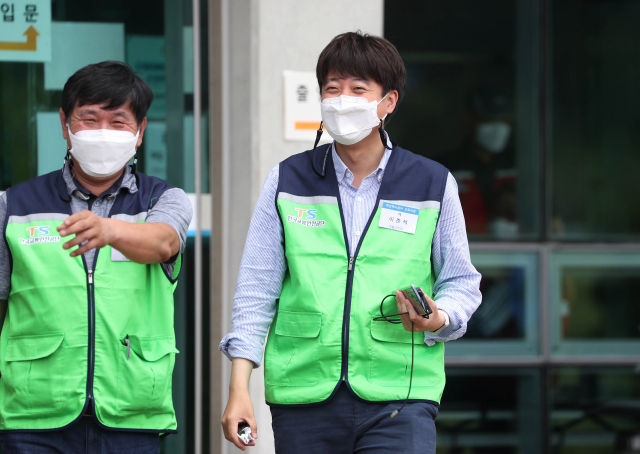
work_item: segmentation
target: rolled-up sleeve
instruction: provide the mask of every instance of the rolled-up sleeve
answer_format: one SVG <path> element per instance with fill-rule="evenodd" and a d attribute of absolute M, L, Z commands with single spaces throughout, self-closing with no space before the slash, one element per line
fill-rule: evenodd
<path fill-rule="evenodd" d="M 151 209 L 147 215 L 145 222 L 150 223 L 166 223 L 175 229 L 179 237 L 180 245 L 180 253 L 184 252 L 187 240 L 188 228 L 193 216 L 193 208 L 187 196 L 183 190 L 178 188 L 173 188 L 164 192 L 157 202 Z"/>
<path fill-rule="evenodd" d="M 277 300 L 280 296 L 283 278 L 286 270 L 281 222 L 275 204 L 275 199 L 279 176 L 279 168 L 275 167 L 268 175 L 253 214 L 241 262 L 234 299 L 232 318 L 232 330 L 220 341 L 219 348 L 228 358 L 244 358 L 252 361 L 257 368 L 262 362 L 265 339 L 275 314 Z"/>
<path fill-rule="evenodd" d="M 482 298 L 479 288 L 481 276 L 471 262 L 464 218 L 458 192 L 457 184 L 454 177 L 449 173 L 447 181 L 439 218 L 432 245 L 432 264 L 436 279 L 433 291 L 436 304 L 439 309 L 444 311 L 450 316 L 450 325 L 437 334 L 425 332 L 425 341 L 429 346 L 438 341 L 442 342 L 460 338 L 467 331 L 467 324 L 471 316 L 480 305 Z"/>

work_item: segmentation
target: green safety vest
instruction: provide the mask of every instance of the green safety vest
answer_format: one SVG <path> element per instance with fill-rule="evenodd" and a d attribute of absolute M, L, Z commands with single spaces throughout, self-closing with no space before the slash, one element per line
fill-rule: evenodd
<path fill-rule="evenodd" d="M 173 276 L 168 276 L 160 264 L 143 265 L 127 261 L 112 261 L 112 248 L 108 246 L 96 251 L 94 270 L 87 269 L 83 257 L 70 257 L 56 229 L 71 213 L 70 200 L 61 172 L 57 171 L 15 186 L 7 191 L 7 216 L 4 232 L 11 258 L 11 286 L 6 317 L 0 338 L 0 430 L 41 430 L 63 428 L 81 418 L 90 403 L 98 423 L 109 428 L 170 433 L 177 428 L 171 393 L 172 375 L 176 352 L 173 319 L 173 292 L 181 264 L 181 258 L 176 264 Z M 143 222 L 150 207 L 170 186 L 159 179 L 136 173 L 138 192 L 120 191 L 109 217 L 131 222 Z"/>
<path fill-rule="evenodd" d="M 283 227 L 285 254 L 288 266 L 276 312 L 268 337 L 265 355 L 265 375 L 266 399 L 269 404 L 312 404 L 327 400 L 344 380 L 357 396 L 368 401 L 392 401 L 405 399 L 410 381 L 412 335 L 402 325 L 372 320 L 379 315 L 382 298 L 413 283 L 431 297 L 434 278 L 430 261 L 432 241 L 438 219 L 448 171 L 439 164 L 395 146 L 384 173 L 376 204 L 354 255 L 350 257 L 337 180 L 328 146 L 291 157 L 280 164 L 276 203 Z M 443 342 L 428 347 L 422 333 L 414 333 L 415 358 L 410 399 L 425 400 L 439 403 L 445 383 Z M 378 227 L 384 202 L 406 207 L 419 212 L 415 234 Z M 384 306 L 385 315 L 398 313 L 395 298 L 388 298 Z M 312 159 L 316 169 L 325 169 L 322 177 L 312 171 Z"/>

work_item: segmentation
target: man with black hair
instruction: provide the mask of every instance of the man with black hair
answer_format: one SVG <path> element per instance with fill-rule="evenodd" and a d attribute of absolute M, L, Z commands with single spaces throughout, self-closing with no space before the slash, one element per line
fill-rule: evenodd
<path fill-rule="evenodd" d="M 3 453 L 159 453 L 159 434 L 176 432 L 177 425 L 171 397 L 171 379 L 176 352 L 173 319 L 173 292 L 179 274 L 192 208 L 184 192 L 157 178 L 136 172 L 136 153 L 143 140 L 147 111 L 154 96 L 147 84 L 124 63 L 109 61 L 82 67 L 64 85 L 60 115 L 62 134 L 67 142 L 67 155 L 63 169 L 20 183 L 0 196 L 0 224 L 3 230 L 0 245 L 0 301 L 7 311 L 0 341 L 0 443 Z"/>
<path fill-rule="evenodd" d="M 405 66 L 395 47 L 387 40 L 357 32 L 337 35 L 320 54 L 316 69 L 321 95 L 322 122 L 314 149 L 286 159 L 269 173 L 253 216 L 241 264 L 234 301 L 232 329 L 218 347 L 232 360 L 229 400 L 222 421 L 225 437 L 243 451 L 246 443 L 237 434 L 239 425 L 249 424 L 243 435 L 250 446 L 258 434 L 248 387 L 251 370 L 261 364 L 264 339 L 269 332 L 264 356 L 266 401 L 270 405 L 277 454 L 417 453 L 435 454 L 435 419 L 444 387 L 444 342 L 463 336 L 470 316 L 480 304 L 479 275 L 471 263 L 456 183 L 446 167 L 396 146 L 383 129 L 404 94 Z M 335 142 L 317 148 L 323 126 Z"/>

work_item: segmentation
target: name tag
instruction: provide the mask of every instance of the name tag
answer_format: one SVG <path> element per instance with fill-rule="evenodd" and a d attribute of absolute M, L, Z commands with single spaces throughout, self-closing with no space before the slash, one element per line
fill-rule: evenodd
<path fill-rule="evenodd" d="M 112 247 L 111 250 L 111 258 L 112 262 L 116 261 L 121 262 L 129 262 L 130 260 L 119 251 Z"/>
<path fill-rule="evenodd" d="M 412 234 L 415 234 L 419 213 L 419 209 L 400 205 L 383 202 L 381 212 L 379 227 L 385 228 Z"/>

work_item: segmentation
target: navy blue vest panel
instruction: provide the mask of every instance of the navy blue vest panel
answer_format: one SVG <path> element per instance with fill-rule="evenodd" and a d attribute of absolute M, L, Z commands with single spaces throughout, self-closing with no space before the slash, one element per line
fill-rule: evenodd
<path fill-rule="evenodd" d="M 385 170 L 380 190 L 377 199 L 394 200 L 422 201 L 429 200 L 442 202 L 449 172 L 445 167 L 436 162 L 408 151 L 395 145 Z M 283 192 L 299 196 L 334 196 L 339 198 L 339 192 L 331 152 L 328 155 L 324 177 L 318 176 L 312 169 L 312 158 L 316 171 L 322 173 L 325 155 L 330 144 L 319 148 L 294 155 L 280 163 L 278 188 L 276 194 Z"/>
<path fill-rule="evenodd" d="M 138 191 L 134 194 L 129 194 L 128 191 L 122 191 L 118 196 L 111 210 L 111 214 L 129 214 L 133 215 L 145 211 L 149 211 L 158 201 L 162 194 L 173 187 L 164 181 L 156 177 L 144 175 L 140 173 L 135 174 Z M 123 197 L 124 192 L 128 194 Z"/>
<path fill-rule="evenodd" d="M 324 177 L 319 176 L 313 171 L 312 160 L 313 159 L 317 171 L 321 172 L 323 168 L 323 161 L 326 152 L 331 143 L 317 148 L 315 151 L 309 150 L 292 156 L 281 162 L 279 169 L 279 179 L 278 188 L 276 192 L 276 204 L 277 202 L 277 193 L 282 192 L 304 197 L 319 196 L 332 196 L 339 197 L 336 176 L 332 161 L 332 154 L 329 153 L 326 166 L 326 172 Z"/>
<path fill-rule="evenodd" d="M 22 182 L 7 190 L 7 216 L 24 216 L 36 213 L 67 213 L 71 215 L 70 197 L 61 170 L 53 172 Z M 119 193 L 111 210 L 111 214 L 125 214 L 134 215 L 151 209 L 165 191 L 173 187 L 159 178 L 137 173 L 135 175 L 138 191 L 132 195 L 126 189 Z"/>

